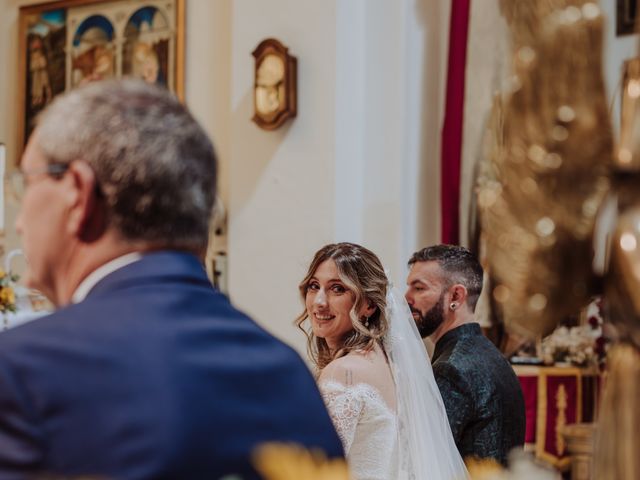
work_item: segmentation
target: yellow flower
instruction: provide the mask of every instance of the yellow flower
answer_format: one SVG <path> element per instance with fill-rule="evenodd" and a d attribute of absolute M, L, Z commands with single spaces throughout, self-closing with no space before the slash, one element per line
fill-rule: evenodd
<path fill-rule="evenodd" d="M 1 268 L 0 269 L 0 279 L 5 277 L 6 276 L 6 272 Z"/>
<path fill-rule="evenodd" d="M 6 306 L 13 305 L 15 302 L 15 295 L 14 290 L 10 287 L 4 287 L 0 288 L 0 302 L 1 304 Z"/>
<path fill-rule="evenodd" d="M 473 480 L 501 480 L 506 479 L 506 472 L 499 463 L 492 459 L 484 459 L 466 458 L 465 462 L 468 469 L 470 478 Z"/>
<path fill-rule="evenodd" d="M 290 444 L 269 443 L 259 446 L 254 456 L 254 464 L 257 470 L 263 475 L 266 480 L 350 480 L 348 468 L 345 461 L 341 459 L 328 460 L 324 454 L 318 451 L 309 451 L 299 446 Z"/>

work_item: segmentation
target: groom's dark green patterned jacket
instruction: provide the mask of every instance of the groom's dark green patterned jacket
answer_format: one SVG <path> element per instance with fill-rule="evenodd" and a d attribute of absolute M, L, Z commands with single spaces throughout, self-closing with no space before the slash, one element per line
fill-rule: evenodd
<path fill-rule="evenodd" d="M 468 323 L 449 331 L 438 340 L 432 359 L 433 371 L 444 401 L 455 442 L 463 458 L 471 456 L 482 458 L 493 458 L 504 464 L 510 449 L 523 446 L 525 435 L 525 409 L 523 396 L 520 384 L 511 366 L 499 351 L 482 333 L 478 323 Z"/>

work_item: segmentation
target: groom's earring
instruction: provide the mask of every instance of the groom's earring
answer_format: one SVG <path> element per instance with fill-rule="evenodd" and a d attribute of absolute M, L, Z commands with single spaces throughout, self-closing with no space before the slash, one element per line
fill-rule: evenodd
<path fill-rule="evenodd" d="M 458 306 L 456 302 L 452 302 L 450 305 L 450 308 L 453 312 L 457 307 Z"/>

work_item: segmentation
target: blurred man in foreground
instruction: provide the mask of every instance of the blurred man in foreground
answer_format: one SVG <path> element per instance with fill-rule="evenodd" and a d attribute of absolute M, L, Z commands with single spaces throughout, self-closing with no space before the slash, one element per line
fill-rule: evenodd
<path fill-rule="evenodd" d="M 255 447 L 266 442 L 294 442 L 307 447 L 318 447 L 330 456 L 342 455 L 340 443 L 310 374 L 298 355 L 232 307 L 226 298 L 211 287 L 200 259 L 206 247 L 216 184 L 216 160 L 210 140 L 186 109 L 167 91 L 136 81 L 94 83 L 61 96 L 42 114 L 20 164 L 26 187 L 17 225 L 29 263 L 26 281 L 46 294 L 59 308 L 58 312 L 0 335 L 0 478 L 33 478 L 34 474 L 137 479 L 215 479 L 235 473 L 245 480 L 259 478 L 249 464 Z"/>

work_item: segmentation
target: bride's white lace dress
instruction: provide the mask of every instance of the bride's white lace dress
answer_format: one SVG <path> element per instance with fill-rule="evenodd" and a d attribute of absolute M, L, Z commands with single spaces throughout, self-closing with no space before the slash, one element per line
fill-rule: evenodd
<path fill-rule="evenodd" d="M 429 358 L 404 298 L 393 288 L 388 294 L 386 313 L 390 327 L 383 340 L 384 349 L 378 344 L 369 352 L 354 351 L 329 363 L 321 372 L 318 383 L 328 409 L 345 449 L 353 480 L 456 480 L 468 478 L 468 474 L 453 438 L 442 399 L 432 371 Z"/>
<path fill-rule="evenodd" d="M 395 392 L 392 376 L 381 348 L 377 345 L 374 350 L 366 353 L 354 352 L 333 362 L 324 369 L 319 380 L 319 386 L 331 417 L 344 446 L 353 480 L 389 480 L 397 478 L 398 462 L 397 452 L 398 442 Z"/>

